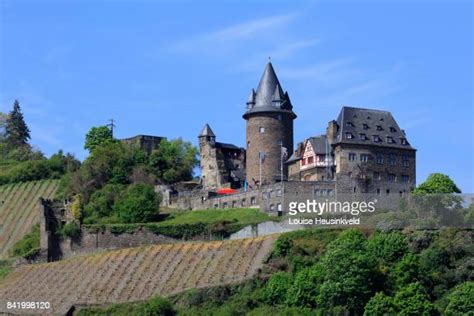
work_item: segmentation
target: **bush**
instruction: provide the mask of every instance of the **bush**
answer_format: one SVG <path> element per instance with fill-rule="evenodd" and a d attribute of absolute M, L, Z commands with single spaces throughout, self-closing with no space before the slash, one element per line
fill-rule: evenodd
<path fill-rule="evenodd" d="M 100 222 L 100 218 L 101 219 L 111 216 L 114 210 L 114 205 L 116 201 L 120 195 L 125 190 L 125 186 L 120 184 L 108 184 L 101 189 L 96 191 L 92 194 L 88 203 L 85 207 L 85 223 L 92 224 L 90 223 Z"/>
<path fill-rule="evenodd" d="M 6 277 L 12 270 L 12 260 L 0 260 L 0 281 Z"/>
<path fill-rule="evenodd" d="M 162 316 L 175 315 L 176 313 L 173 308 L 172 304 L 167 300 L 163 298 L 159 297 L 156 297 L 149 300 L 147 308 L 148 312 L 146 315 L 155 316 Z"/>
<path fill-rule="evenodd" d="M 10 252 L 11 257 L 21 257 L 28 258 L 37 254 L 40 248 L 40 227 L 37 223 L 32 229 L 30 233 L 26 234 L 22 239 L 15 243 Z"/>
<path fill-rule="evenodd" d="M 380 292 L 378 292 L 372 297 L 366 305 L 364 311 L 364 316 L 369 316 L 390 315 L 395 315 L 395 306 L 392 298 Z"/>
<path fill-rule="evenodd" d="M 435 313 L 435 309 L 434 304 L 430 303 L 429 298 L 424 288 L 420 283 L 416 282 L 408 285 L 399 290 L 396 294 L 393 301 L 397 311 L 397 315 L 431 315 Z"/>
<path fill-rule="evenodd" d="M 421 269 L 418 257 L 412 253 L 408 253 L 398 262 L 394 266 L 391 270 L 389 276 L 393 289 L 397 290 L 404 287 L 413 282 L 421 281 L 423 276 L 421 272 Z"/>
<path fill-rule="evenodd" d="M 71 206 L 71 210 L 73 217 L 77 220 L 81 220 L 83 216 L 83 210 L 82 199 L 81 195 L 76 195 Z"/>
<path fill-rule="evenodd" d="M 391 233 L 377 233 L 368 240 L 367 245 L 368 251 L 376 258 L 382 263 L 386 265 L 394 262 L 398 260 L 404 256 L 408 251 L 408 244 L 405 236 L 398 232 L 393 232 Z"/>
<path fill-rule="evenodd" d="M 274 255 L 279 256 L 284 256 L 288 255 L 290 250 L 293 246 L 293 242 L 291 238 L 287 235 L 283 234 L 276 240 L 275 245 Z"/>
<path fill-rule="evenodd" d="M 466 282 L 457 286 L 452 293 L 448 295 L 448 304 L 445 310 L 445 314 L 449 316 L 462 315 L 474 315 L 474 282 Z"/>
<path fill-rule="evenodd" d="M 114 315 L 127 316 L 132 315 L 155 316 L 171 316 L 176 315 L 176 311 L 173 308 L 172 304 L 167 300 L 163 298 L 159 297 L 154 297 L 145 302 L 141 303 L 136 303 L 114 304 L 107 307 L 95 307 L 87 308 L 79 310 L 78 315 L 87 316 L 98 315 Z"/>
<path fill-rule="evenodd" d="M 291 306 L 308 307 L 315 308 L 317 305 L 317 300 L 319 293 L 319 285 L 322 281 L 324 276 L 323 275 L 324 272 L 321 266 L 317 265 L 316 266 L 304 269 L 297 273 L 294 277 L 294 281 L 287 293 L 286 298 L 286 303 Z"/>
<path fill-rule="evenodd" d="M 272 305 L 277 305 L 285 302 L 285 300 L 289 287 L 290 289 L 292 279 L 290 274 L 283 272 L 278 272 L 269 279 L 262 292 L 262 298 L 265 303 Z"/>
<path fill-rule="evenodd" d="M 64 238 L 68 237 L 71 238 L 76 238 L 80 236 L 81 232 L 80 226 L 79 226 L 77 222 L 73 221 L 67 223 L 59 229 L 59 235 Z"/>
<path fill-rule="evenodd" d="M 129 186 L 125 192 L 119 197 L 114 206 L 114 211 L 116 211 L 119 218 L 122 222 L 127 223 L 148 222 L 157 219 L 159 209 L 160 197 L 154 190 L 154 186 L 138 183 Z"/>

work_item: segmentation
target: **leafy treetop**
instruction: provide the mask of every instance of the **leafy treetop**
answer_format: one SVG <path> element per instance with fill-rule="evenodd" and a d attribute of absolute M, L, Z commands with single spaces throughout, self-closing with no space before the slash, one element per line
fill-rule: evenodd
<path fill-rule="evenodd" d="M 101 126 L 97 127 L 92 127 L 86 135 L 84 148 L 88 150 L 91 152 L 98 146 L 102 144 L 109 143 L 114 141 L 112 131 L 106 126 Z"/>
<path fill-rule="evenodd" d="M 451 179 L 448 175 L 443 174 L 439 173 L 430 174 L 428 178 L 414 190 L 414 193 L 428 194 L 445 193 L 461 193 L 461 191 Z"/>

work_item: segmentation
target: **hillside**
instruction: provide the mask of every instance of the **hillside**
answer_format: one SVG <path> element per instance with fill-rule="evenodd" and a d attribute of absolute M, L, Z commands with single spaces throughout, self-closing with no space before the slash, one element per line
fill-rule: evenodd
<path fill-rule="evenodd" d="M 9 250 L 22 236 L 29 232 L 34 224 L 37 223 L 39 218 L 35 207 L 37 202 L 40 197 L 47 198 L 53 197 L 57 189 L 59 180 L 41 180 L 0 186 L 0 258 L 7 258 Z"/>
<path fill-rule="evenodd" d="M 87 256 L 75 257 L 58 262 L 21 266 L 12 272 L 0 285 L 0 313 L 6 312 L 6 301 L 14 301 L 21 297 L 23 301 L 46 301 L 51 303 L 51 313 L 65 313 L 72 304 L 95 304 L 129 302 L 147 299 L 155 295 L 167 296 L 191 288 L 200 288 L 235 283 L 252 278 L 261 266 L 263 259 L 271 250 L 274 236 L 238 240 L 196 243 L 185 243 L 162 245 L 125 249 Z"/>

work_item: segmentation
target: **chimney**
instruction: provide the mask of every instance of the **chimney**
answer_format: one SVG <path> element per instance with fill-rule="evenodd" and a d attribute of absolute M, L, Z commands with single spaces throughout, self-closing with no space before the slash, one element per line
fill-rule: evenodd
<path fill-rule="evenodd" d="M 326 132 L 327 138 L 330 145 L 337 141 L 336 140 L 338 129 L 337 121 L 333 120 L 329 122 L 328 125 Z"/>

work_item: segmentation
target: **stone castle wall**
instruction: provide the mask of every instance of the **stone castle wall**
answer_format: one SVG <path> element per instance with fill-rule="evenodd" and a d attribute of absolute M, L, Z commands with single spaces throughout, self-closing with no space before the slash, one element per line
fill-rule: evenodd
<path fill-rule="evenodd" d="M 416 151 L 410 150 L 377 146 L 345 145 L 338 145 L 335 149 L 336 171 L 336 176 L 339 184 L 338 188 L 338 192 L 343 193 L 354 193 L 354 187 L 356 192 L 365 193 L 376 193 L 379 189 L 381 194 L 394 193 L 409 193 L 416 185 Z M 367 162 L 363 162 L 359 159 L 361 154 L 366 154 L 370 156 Z M 390 164 L 390 155 L 394 154 L 396 158 L 395 166 Z M 403 154 L 408 157 L 408 166 L 404 165 L 402 159 Z M 383 155 L 383 163 L 377 163 L 377 155 Z M 349 153 L 355 153 L 355 158 L 354 162 L 349 160 Z M 392 181 L 387 178 L 390 173 L 396 175 L 396 179 Z M 409 182 L 403 182 L 402 180 L 402 175 L 409 176 Z M 378 174 L 380 178 L 374 177 Z"/>
<path fill-rule="evenodd" d="M 287 148 L 289 156 L 293 151 L 293 120 L 290 114 L 280 113 L 258 113 L 258 115 L 250 116 L 247 120 L 246 134 L 247 140 L 247 147 L 246 166 L 247 180 L 250 186 L 255 186 L 255 182 L 259 181 L 260 173 L 259 152 L 265 152 L 265 159 L 262 165 L 262 185 L 269 184 L 280 178 L 281 145 Z M 284 177 L 286 178 L 288 174 L 287 168 L 284 164 Z"/>
<path fill-rule="evenodd" d="M 101 229 L 98 231 L 91 232 L 86 229 L 88 228 L 83 228 L 80 237 L 75 239 L 68 238 L 60 242 L 60 246 L 62 258 L 65 258 L 80 254 L 83 254 L 106 250 L 142 246 L 144 245 L 170 243 L 177 242 L 177 240 L 169 237 L 152 233 L 146 229 L 142 228 L 132 233 L 124 233 L 116 234 L 107 229 Z"/>

